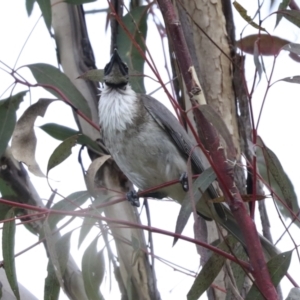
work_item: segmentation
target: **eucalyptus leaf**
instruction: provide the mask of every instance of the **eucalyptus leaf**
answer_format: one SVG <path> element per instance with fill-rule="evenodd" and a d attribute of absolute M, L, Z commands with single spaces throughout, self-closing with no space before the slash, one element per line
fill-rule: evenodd
<path fill-rule="evenodd" d="M 50 259 L 49 259 L 47 267 L 47 272 L 48 272 L 47 276 L 45 280 L 44 291 L 44 300 L 58 300 L 59 298 L 60 289 L 60 285 L 58 280 L 56 276 L 54 267 Z"/>
<path fill-rule="evenodd" d="M 16 272 L 14 252 L 15 240 L 15 221 L 14 219 L 15 215 L 14 208 L 11 208 L 7 213 L 5 217 L 6 220 L 13 219 L 4 223 L 3 227 L 2 240 L 2 248 L 4 264 L 4 268 L 6 275 L 8 281 L 13 292 L 15 296 L 18 300 L 20 299 L 19 289 L 18 284 Z"/>
<path fill-rule="evenodd" d="M 16 112 L 19 107 L 19 105 L 23 100 L 24 96 L 26 95 L 27 91 L 24 91 L 17 94 L 6 99 L 0 101 L 0 157 L 2 156 L 7 147 L 8 143 L 12 136 L 15 127 L 16 121 Z"/>
<path fill-rule="evenodd" d="M 287 19 L 288 21 L 292 23 L 298 27 L 300 27 L 300 12 L 295 10 L 280 10 L 282 11 L 278 11 L 277 14 L 281 15 Z"/>
<path fill-rule="evenodd" d="M 242 18 L 249 24 L 253 27 L 262 31 L 267 31 L 264 28 L 255 23 L 251 17 L 247 14 L 247 10 L 239 3 L 236 0 L 235 2 L 234 0 L 233 5 Z"/>
<path fill-rule="evenodd" d="M 125 31 L 120 27 L 120 30 L 117 36 L 117 42 L 119 54 L 121 56 L 122 60 L 126 62 L 130 70 L 133 70 L 139 74 L 143 74 L 144 66 L 145 61 L 136 47 L 137 44 L 145 55 L 145 44 L 147 32 L 147 12 L 150 6 L 139 6 L 132 10 L 122 18 L 122 22 L 128 31 L 133 37 L 135 42 L 130 39 Z M 134 91 L 140 93 L 145 93 L 146 91 L 144 85 L 144 80 L 143 76 L 135 77 L 130 76 L 130 83 Z"/>
<path fill-rule="evenodd" d="M 63 141 L 54 151 L 51 155 L 48 162 L 47 169 L 47 176 L 51 169 L 55 167 L 61 163 L 71 155 L 71 149 L 75 146 L 78 139 L 78 135 L 74 135 L 76 136 L 72 136 Z"/>
<path fill-rule="evenodd" d="M 202 195 L 201 191 L 204 192 L 211 184 L 216 178 L 216 176 L 212 168 L 210 167 L 200 174 L 193 184 L 192 188 L 193 200 L 195 201 L 195 205 L 196 207 Z M 181 234 L 192 212 L 192 205 L 190 197 L 190 193 L 187 193 L 185 198 L 182 203 L 180 211 L 176 222 L 176 226 L 175 233 L 180 234 Z M 205 207 L 205 203 L 204 205 L 200 207 L 204 209 L 200 209 L 198 211 L 202 212 L 203 210 L 207 211 L 210 209 Z M 174 237 L 173 245 L 175 245 L 178 239 L 178 238 Z"/>
<path fill-rule="evenodd" d="M 82 79 L 89 80 L 97 82 L 103 82 L 104 78 L 104 70 L 102 69 L 92 69 L 87 71 L 78 77 L 78 78 Z"/>
<path fill-rule="evenodd" d="M 275 287 L 277 287 L 281 280 L 286 274 L 290 265 L 292 254 L 293 251 L 286 251 L 288 252 L 281 253 L 274 257 L 270 260 L 268 261 L 267 266 L 269 273 L 271 277 L 271 280 Z M 259 300 L 264 300 L 265 298 L 260 292 L 257 288 L 255 284 L 253 284 L 250 290 L 247 295 L 245 300 L 250 300 L 254 299 Z"/>
<path fill-rule="evenodd" d="M 30 17 L 31 14 L 34 6 L 34 3 L 37 1 L 35 0 L 26 0 L 26 8 L 28 17 Z"/>
<path fill-rule="evenodd" d="M 52 137 L 59 140 L 63 141 L 72 136 L 77 135 L 78 135 L 78 138 L 77 143 L 81 145 L 85 145 L 86 146 L 95 152 L 99 154 L 103 154 L 102 153 L 101 149 L 98 144 L 89 137 L 79 131 L 77 131 L 68 127 L 61 125 L 53 123 L 48 123 L 41 126 L 40 127 L 40 128 Z"/>
<path fill-rule="evenodd" d="M 79 248 L 86 237 L 95 224 L 96 224 L 97 220 L 96 218 L 85 217 L 83 220 L 82 227 L 81 225 L 80 231 L 78 243 L 78 248 Z"/>
<path fill-rule="evenodd" d="M 51 4 L 51 0 L 36 0 L 39 6 L 46 25 L 48 29 L 49 31 L 51 27 L 52 17 Z"/>
<path fill-rule="evenodd" d="M 256 152 L 258 168 L 261 175 L 266 182 L 270 185 L 271 189 L 275 192 L 278 197 L 284 201 L 291 210 L 296 214 L 299 210 L 299 206 L 297 196 L 294 189 L 293 185 L 288 176 L 285 172 L 279 160 L 273 151 L 266 146 L 259 136 L 257 142 L 258 146 Z M 287 217 L 291 218 L 291 214 L 281 202 L 277 201 L 277 203 L 283 215 Z M 295 224 L 300 227 L 300 221 L 299 223 L 296 219 Z M 276 200 L 279 198 L 275 197 Z"/>
<path fill-rule="evenodd" d="M 67 211 L 74 211 L 80 207 L 82 205 L 88 200 L 90 196 L 88 192 L 86 191 L 79 191 L 71 194 L 64 199 L 58 202 L 51 207 L 52 210 Z M 48 218 L 48 222 L 51 229 L 53 229 L 57 224 L 57 223 L 65 217 L 64 215 L 55 214 L 51 214 Z"/>
<path fill-rule="evenodd" d="M 219 273 L 223 266 L 225 262 L 226 258 L 213 252 L 211 256 L 202 268 L 200 272 L 196 278 L 190 290 L 187 295 L 187 300 L 195 300 L 199 299 L 202 294 L 210 287 L 216 277 Z M 217 247 L 221 250 L 228 252 L 233 249 L 238 240 L 229 235 L 224 241 L 220 243 Z"/>
<path fill-rule="evenodd" d="M 285 10 L 288 6 L 290 2 L 290 0 L 284 0 L 279 4 L 278 11 Z M 276 19 L 276 23 L 275 28 L 276 28 L 281 20 L 283 15 L 279 13 L 278 12 Z"/>
<path fill-rule="evenodd" d="M 86 250 L 83 255 L 82 262 L 82 274 L 84 282 L 86 293 L 89 299 L 98 300 L 104 300 L 104 299 L 100 291 L 100 285 L 103 279 L 105 267 L 105 264 L 103 255 L 103 251 L 100 251 L 100 255 L 97 251 L 97 245 L 98 237 L 96 237 Z"/>
<path fill-rule="evenodd" d="M 87 117 L 91 118 L 91 112 L 86 100 L 66 75 L 57 68 L 51 65 L 41 63 L 28 65 L 27 66 L 31 71 L 36 80 L 40 84 L 45 84 L 51 86 L 60 90 L 75 107 L 77 109 L 81 111 Z M 45 87 L 45 89 L 58 98 L 63 100 L 61 96 L 54 89 L 49 87 Z"/>
<path fill-rule="evenodd" d="M 35 158 L 35 154 L 37 142 L 36 136 L 34 130 L 34 124 L 38 116 L 43 117 L 45 114 L 48 107 L 54 100 L 52 99 L 39 99 L 39 101 L 29 107 L 18 120 L 13 133 L 11 145 L 11 150 L 13 155 L 15 159 L 24 163 L 28 166 L 29 171 L 33 173 L 34 175 L 43 177 L 45 176 L 41 170 Z"/>

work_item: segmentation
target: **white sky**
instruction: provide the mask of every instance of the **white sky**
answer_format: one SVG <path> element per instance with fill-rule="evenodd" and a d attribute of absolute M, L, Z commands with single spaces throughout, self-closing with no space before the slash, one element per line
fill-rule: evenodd
<path fill-rule="evenodd" d="M 271 88 L 268 95 L 258 133 L 264 140 L 267 146 L 275 152 L 293 183 L 296 191 L 299 196 L 299 163 L 296 159 L 298 152 L 298 130 L 300 123 L 299 85 L 281 82 Z M 13 67 L 17 57 L 29 33 L 40 16 L 39 8 L 36 4 L 32 16 L 28 19 L 24 2 L 12 0 L 0 2 L 0 22 L 2 30 L 0 32 L 0 60 Z M 39 246 L 27 252 L 16 259 L 19 281 L 40 299 L 43 299 L 43 287 L 46 274 L 46 262 L 43 246 Z M 54 122 L 71 127 L 76 128 L 71 111 L 64 103 L 53 103 L 49 107 L 45 117 L 37 120 L 36 124 L 36 134 L 38 139 L 37 158 L 42 170 L 46 170 L 48 159 L 59 142 L 51 138 L 37 127 L 43 124 Z M 40 62 L 56 65 L 55 42 L 49 37 L 42 18 L 24 49 L 17 66 Z M 73 155 L 61 165 L 50 171 L 51 185 L 65 196 L 73 192 L 85 189 L 80 168 L 77 162 L 78 146 L 73 151 Z M 197 271 L 199 258 L 197 258 L 194 245 L 181 241 L 173 248 L 171 238 L 154 234 L 155 240 L 155 251 L 157 255 L 174 262 L 190 270 Z M 184 299 L 194 279 L 156 261 L 156 270 L 159 290 L 163 299 Z M 102 68 L 109 59 L 110 36 L 109 31 L 102 37 L 105 20 L 105 14 L 87 15 L 87 23 L 98 67 Z M 151 201 L 152 225 L 170 231 L 174 230 L 179 207 L 176 203 L 157 201 Z M 277 61 L 273 80 L 300 74 L 299 65 L 288 57 L 288 53 L 282 53 Z M 167 82 L 166 73 L 163 68 L 164 62 L 159 60 L 161 56 L 154 54 L 160 51 L 157 41 L 159 37 L 154 27 L 150 26 L 148 33 L 149 38 L 147 44 L 155 60 L 156 65 L 161 66 L 161 73 Z M 273 33 L 293 42 L 299 43 L 299 29 L 284 20 Z M 19 225 L 17 233 L 16 253 L 36 242 L 36 238 Z M 270 216 L 274 241 L 282 234 L 283 228 L 270 199 L 268 207 L 270 211 Z M 30 101 L 34 102 L 43 97 L 51 97 L 42 89 L 32 89 L 32 98 L 26 97 L 20 108 L 19 115 L 28 107 Z M 45 180 L 30 175 L 42 198 L 48 199 L 50 195 L 50 190 Z M 266 86 L 263 78 L 256 90 L 253 101 L 256 114 L 261 105 Z M 78 230 L 73 233 L 72 240 L 73 244 L 71 252 L 80 264 L 82 254 L 88 244 L 87 240 L 77 252 Z M 13 82 L 10 76 L 0 70 L 1 89 L 0 94 Z M 299 262 L 294 254 L 293 263 L 289 271 L 296 281 L 299 277 Z M 248 72 L 248 81 L 252 80 L 254 72 L 253 56 L 247 56 L 246 65 Z M 100 289 L 110 295 L 107 299 L 119 299 L 117 287 L 113 284 L 113 290 L 109 292 L 107 283 Z M 290 250 L 293 246 L 286 236 L 279 245 L 282 251 Z M 262 25 L 272 33 L 275 22 L 274 16 Z M 246 1 L 240 1 L 248 10 L 249 16 L 254 14 L 256 7 L 256 1 L 252 9 Z M 86 9 L 99 8 L 101 4 L 106 4 L 106 0 L 86 5 Z M 285 297 L 291 287 L 286 278 L 282 286 Z M 25 69 L 21 71 L 29 82 L 34 82 L 31 73 Z M 192 219 L 183 233 L 192 237 Z M 240 17 L 236 15 L 236 28 L 240 29 L 245 23 Z M 152 92 L 157 86 L 147 79 L 147 92 Z M 293 227 L 290 232 L 299 244 L 299 231 Z M 244 36 L 254 33 L 255 29 L 248 26 L 243 34 Z M 265 64 L 268 71 L 272 64 L 272 58 L 266 58 Z M 168 99 L 161 91 L 153 96 L 160 99 Z M 14 92 L 27 89 L 18 85 Z M 68 299 L 61 292 L 60 299 Z M 109 284 L 109 276 L 105 276 L 105 281 Z M 85 157 L 85 166 L 88 167 L 88 159 Z M 152 75 L 147 67 L 145 73 Z M 266 8 L 262 14 L 268 14 Z M 237 40 L 240 35 L 237 31 Z M 207 299 L 204 295 L 201 299 Z"/>

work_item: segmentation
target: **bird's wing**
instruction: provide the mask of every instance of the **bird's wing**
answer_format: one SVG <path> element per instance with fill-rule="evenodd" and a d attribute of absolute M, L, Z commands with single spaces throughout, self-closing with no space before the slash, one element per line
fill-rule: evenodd
<path fill-rule="evenodd" d="M 204 168 L 199 156 L 199 150 L 192 141 L 192 140 L 173 114 L 161 103 L 154 98 L 150 96 L 144 95 L 140 95 L 145 108 L 153 118 L 162 128 L 168 132 L 173 139 L 176 144 L 178 148 L 187 158 L 191 156 L 192 167 L 195 172 L 199 173 L 203 172 Z"/>

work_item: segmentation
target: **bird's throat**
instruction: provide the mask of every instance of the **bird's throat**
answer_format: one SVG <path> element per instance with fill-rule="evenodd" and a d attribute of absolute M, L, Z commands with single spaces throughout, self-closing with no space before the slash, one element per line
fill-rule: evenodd
<path fill-rule="evenodd" d="M 102 90 L 101 97 L 99 103 L 99 110 L 100 124 L 102 128 L 108 135 L 112 134 L 117 131 L 121 131 L 126 130 L 127 126 L 131 125 L 137 113 L 137 107 L 136 102 L 138 101 L 137 94 L 133 91 L 129 85 L 124 88 L 115 88 L 107 86 Z"/>

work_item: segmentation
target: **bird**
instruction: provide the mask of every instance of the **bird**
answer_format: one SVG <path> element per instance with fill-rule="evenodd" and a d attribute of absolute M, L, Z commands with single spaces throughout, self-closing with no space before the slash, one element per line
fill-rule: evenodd
<path fill-rule="evenodd" d="M 200 174 L 204 169 L 200 157 L 199 149 L 173 114 L 158 100 L 148 95 L 136 93 L 130 86 L 128 68 L 119 55 L 117 49 L 114 49 L 111 59 L 104 69 L 104 87 L 101 92 L 99 104 L 99 116 L 103 139 L 106 146 L 118 166 L 131 182 L 141 190 L 146 190 L 176 179 L 180 179 L 177 184 L 161 188 L 149 195 L 158 198 L 169 197 L 181 203 L 186 196 L 187 187 L 187 162 L 190 156 L 193 174 Z M 207 213 L 202 214 L 204 218 L 211 219 L 210 207 Z M 218 195 L 210 188 L 214 198 Z M 223 214 L 218 203 L 219 214 Z M 133 199 L 133 203 L 138 204 Z"/>
<path fill-rule="evenodd" d="M 115 49 L 110 61 L 104 68 L 104 80 L 105 86 L 101 93 L 99 105 L 99 118 L 105 144 L 118 166 L 134 185 L 141 190 L 152 188 L 172 180 L 181 179 L 179 183 L 162 188 L 155 193 L 158 198 L 169 197 L 181 202 L 186 195 L 187 185 L 187 161 L 190 154 L 194 173 L 201 173 L 203 169 L 197 150 L 191 139 L 176 118 L 166 107 L 153 97 L 135 93 L 129 83 L 128 67 L 119 56 L 117 49 Z"/>
<path fill-rule="evenodd" d="M 131 182 L 142 191 L 153 188 L 173 180 L 180 179 L 178 183 L 168 186 L 161 187 L 155 192 L 149 195 L 158 198 L 170 197 L 182 204 L 187 194 L 187 164 L 189 157 L 193 174 L 201 174 L 204 170 L 200 157 L 200 150 L 174 115 L 158 100 L 148 95 L 136 93 L 129 84 L 129 73 L 127 65 L 123 62 L 116 49 L 114 49 L 111 59 L 104 69 L 104 87 L 101 91 L 99 103 L 99 117 L 103 140 L 112 157 L 118 166 Z M 216 198 L 218 196 L 212 184 L 197 203 L 196 208 L 198 213 L 206 220 L 215 220 L 234 236 L 245 246 L 244 238 L 228 207 L 220 203 L 213 203 L 205 200 Z M 277 249 L 261 236 L 260 237 L 265 249 L 274 255 Z M 133 205 L 138 206 L 138 202 L 134 198 L 138 196 L 133 192 L 128 192 L 127 197 Z"/>

